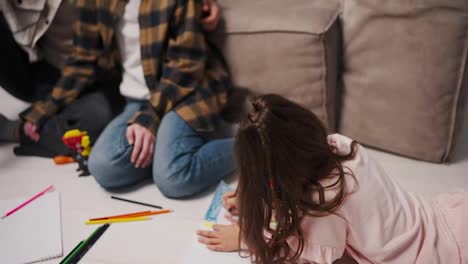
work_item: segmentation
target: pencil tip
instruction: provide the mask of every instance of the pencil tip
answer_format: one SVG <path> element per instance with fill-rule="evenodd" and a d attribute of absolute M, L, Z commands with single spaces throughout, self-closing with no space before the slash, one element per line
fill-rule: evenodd
<path fill-rule="evenodd" d="M 2 219 L 6 218 L 6 215 L 5 215 L 0 218 Z"/>

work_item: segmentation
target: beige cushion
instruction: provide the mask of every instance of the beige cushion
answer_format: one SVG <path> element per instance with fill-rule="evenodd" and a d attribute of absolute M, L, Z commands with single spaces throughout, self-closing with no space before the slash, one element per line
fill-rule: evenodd
<path fill-rule="evenodd" d="M 335 126 L 334 118 L 335 110 L 335 91 L 337 79 L 337 50 L 339 46 L 339 34 L 337 20 L 341 7 L 339 1 L 296 0 L 293 4 L 283 0 L 219 0 L 225 21 L 224 29 L 217 38 L 217 43 L 223 51 L 229 64 L 236 85 L 249 88 L 255 93 L 276 93 L 287 97 L 303 105 L 314 112 L 333 130 Z"/>
<path fill-rule="evenodd" d="M 343 103 L 341 115 L 340 132 L 362 143 L 392 152 L 423 160 L 438 162 L 446 161 L 452 149 L 460 121 L 468 82 L 467 64 L 468 44 L 468 0 L 431 0 L 419 1 L 397 0 L 387 1 L 365 0 L 345 0 L 343 8 L 343 24 L 344 44 Z"/>

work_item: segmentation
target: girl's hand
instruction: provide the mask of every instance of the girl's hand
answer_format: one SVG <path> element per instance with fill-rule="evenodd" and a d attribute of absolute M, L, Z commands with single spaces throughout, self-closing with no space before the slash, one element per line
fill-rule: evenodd
<path fill-rule="evenodd" d="M 133 145 L 133 149 L 131 157 L 131 161 L 135 166 L 135 168 L 144 168 L 152 163 L 154 151 L 155 137 L 148 129 L 139 124 L 135 123 L 127 126 L 126 136 L 128 141 L 130 145 Z"/>
<path fill-rule="evenodd" d="M 231 213 L 231 215 L 236 216 L 240 215 L 239 214 L 239 203 L 238 198 L 235 191 L 229 191 L 223 194 L 223 207 Z"/>
<path fill-rule="evenodd" d="M 213 225 L 213 231 L 199 230 L 197 232 L 198 237 L 199 235 L 198 241 L 206 245 L 208 249 L 213 250 L 211 251 L 228 252 L 235 251 L 239 250 L 239 227 L 236 223 L 231 225 Z"/>
<path fill-rule="evenodd" d="M 27 120 L 24 124 L 23 128 L 25 135 L 35 142 L 38 142 L 40 138 L 40 134 L 38 132 L 38 126 L 28 121 Z"/>
<path fill-rule="evenodd" d="M 239 217 L 236 215 L 232 215 L 231 213 L 227 213 L 226 215 L 225 213 L 225 220 L 226 218 L 229 222 L 237 224 L 239 221 Z"/>
<path fill-rule="evenodd" d="M 203 27 L 205 31 L 211 31 L 215 30 L 219 22 L 220 18 L 220 9 L 218 5 L 215 0 L 204 0 L 202 9 L 203 15 L 201 21 Z"/>

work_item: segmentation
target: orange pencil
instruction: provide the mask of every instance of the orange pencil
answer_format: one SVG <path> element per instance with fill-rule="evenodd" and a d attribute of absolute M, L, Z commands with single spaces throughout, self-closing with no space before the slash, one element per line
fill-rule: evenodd
<path fill-rule="evenodd" d="M 131 218 L 145 216 L 161 214 L 172 212 L 172 210 L 169 210 L 165 209 L 167 210 L 151 211 L 146 211 L 134 213 L 118 215 L 90 219 L 89 221 L 103 220 L 110 219 L 127 218 Z"/>
<path fill-rule="evenodd" d="M 149 213 L 153 211 L 143 211 L 141 212 L 132 213 L 126 214 L 118 215 L 103 217 L 98 218 L 94 218 L 90 219 L 90 221 L 101 220 L 103 220 L 113 218 L 130 217 L 137 217 L 141 214 L 145 213 Z"/>

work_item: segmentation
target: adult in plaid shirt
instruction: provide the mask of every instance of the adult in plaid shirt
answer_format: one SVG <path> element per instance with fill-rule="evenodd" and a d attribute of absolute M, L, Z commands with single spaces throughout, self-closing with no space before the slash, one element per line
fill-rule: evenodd
<path fill-rule="evenodd" d="M 47 98 L 53 87 L 60 77 L 61 71 L 72 51 L 73 43 L 73 33 L 71 29 L 78 15 L 78 11 L 75 7 L 75 0 L 0 0 L 0 88 L 16 98 L 29 103 Z M 120 82 L 119 72 L 100 74 L 98 79 L 87 87 L 73 103 L 61 108 L 59 112 L 42 125 L 40 133 L 27 137 L 24 132 L 31 128 L 30 124 L 23 125 L 22 121 L 15 118 L 11 120 L 0 113 L 0 142 L 11 142 L 20 143 L 14 149 L 15 155 L 35 155 L 49 157 L 68 154 L 69 150 L 62 142 L 61 137 L 67 131 L 73 129 L 87 130 L 93 143 L 106 126 L 122 109 L 124 101 L 117 90 Z"/>
<path fill-rule="evenodd" d="M 37 103 L 22 115 L 26 121 L 38 127 L 59 109 L 73 101 L 85 86 L 95 78 L 99 69 L 110 69 L 122 64 L 123 76 L 120 91 L 127 99 L 125 110 L 108 125 L 97 141 L 89 159 L 89 169 L 101 186 L 109 189 L 130 186 L 151 176 L 164 195 L 175 198 L 186 197 L 202 191 L 234 171 L 234 164 L 232 154 L 233 138 L 210 140 L 210 135 L 216 132 L 222 122 L 220 112 L 226 103 L 230 85 L 230 79 L 220 57 L 208 45 L 203 31 L 202 23 L 210 30 L 216 25 L 219 11 L 216 3 L 212 0 L 97 0 L 77 0 L 80 15 L 76 28 L 74 51 L 49 99 Z"/>

